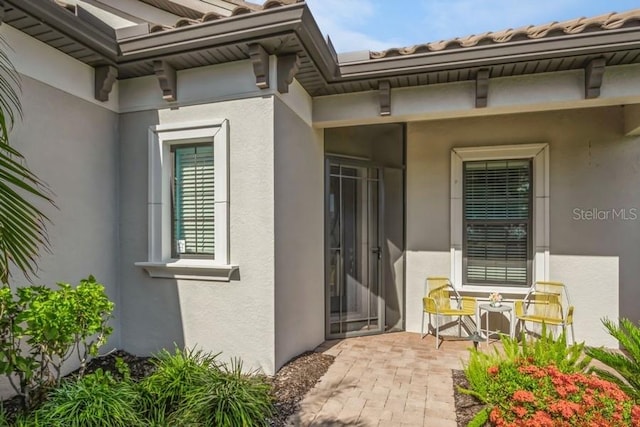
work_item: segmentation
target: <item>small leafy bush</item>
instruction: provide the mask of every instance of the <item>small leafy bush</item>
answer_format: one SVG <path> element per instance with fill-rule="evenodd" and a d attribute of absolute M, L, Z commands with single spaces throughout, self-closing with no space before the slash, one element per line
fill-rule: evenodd
<path fill-rule="evenodd" d="M 39 399 L 50 387 L 60 384 L 62 365 L 75 354 L 81 363 L 81 376 L 88 356 L 97 354 L 98 349 L 113 331 L 107 324 L 114 307 L 104 292 L 104 286 L 96 281 L 92 275 L 82 280 L 74 289 L 70 284 L 58 283 L 58 289 L 52 289 L 42 286 L 33 286 L 18 288 L 15 293 L 7 286 L 0 289 L 0 374 L 6 375 L 17 394 L 22 397 L 26 406 Z"/>
<path fill-rule="evenodd" d="M 38 421 L 33 424 L 51 427 L 127 427 L 146 426 L 139 414 L 139 394 L 130 381 L 116 381 L 111 374 L 98 369 L 97 371 L 83 377 L 63 382 L 60 386 L 50 393 L 49 398 L 33 415 Z"/>
<path fill-rule="evenodd" d="M 617 351 L 613 351 L 602 348 L 587 348 L 586 353 L 592 358 L 601 362 L 616 371 L 617 375 L 606 370 L 595 367 L 591 367 L 590 371 L 595 373 L 602 378 L 612 382 L 616 384 L 637 402 L 640 402 L 640 328 L 631 321 L 627 319 L 621 319 L 619 326 L 607 318 L 602 321 L 609 334 L 616 338 L 621 346 L 626 350 L 624 354 Z"/>

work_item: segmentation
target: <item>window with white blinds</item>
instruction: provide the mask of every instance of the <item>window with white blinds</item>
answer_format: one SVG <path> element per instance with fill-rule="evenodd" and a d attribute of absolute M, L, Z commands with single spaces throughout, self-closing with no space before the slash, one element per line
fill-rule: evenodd
<path fill-rule="evenodd" d="M 213 257 L 215 253 L 215 185 L 214 162 L 214 149 L 212 144 L 196 144 L 192 145 L 172 145 L 173 163 L 172 202 L 173 249 L 174 257 L 194 256 L 199 257 Z"/>
<path fill-rule="evenodd" d="M 529 286 L 531 277 L 532 254 L 532 161 L 528 159 L 515 160 L 468 161 L 463 164 L 463 275 L 465 284 L 476 285 L 498 285 Z"/>

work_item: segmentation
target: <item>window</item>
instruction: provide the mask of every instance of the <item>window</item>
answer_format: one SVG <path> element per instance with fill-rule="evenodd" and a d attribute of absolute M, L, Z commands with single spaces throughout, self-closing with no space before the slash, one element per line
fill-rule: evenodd
<path fill-rule="evenodd" d="M 172 193 L 172 210 L 173 242 L 174 257 L 184 257 L 188 256 L 203 257 L 215 257 L 215 197 L 214 156 L 213 145 L 205 144 L 177 146 L 172 147 L 173 160 Z"/>
<path fill-rule="evenodd" d="M 237 266 L 229 265 L 229 231 L 228 222 L 229 210 L 228 187 L 228 125 L 226 120 L 188 123 L 176 125 L 162 125 L 151 127 L 149 133 L 149 193 L 148 197 L 149 227 L 148 261 L 135 263 L 154 277 L 201 280 L 228 281 Z"/>
<path fill-rule="evenodd" d="M 451 276 L 454 284 L 458 289 L 480 290 L 490 286 L 518 292 L 538 280 L 548 279 L 549 237 L 549 150 L 547 144 L 523 144 L 504 146 L 456 148 L 452 149 L 451 190 Z"/>
<path fill-rule="evenodd" d="M 492 285 L 499 284 L 526 286 L 530 283 L 531 271 L 531 207 L 532 203 L 531 172 L 531 159 L 519 160 L 479 161 L 464 162 L 463 203 L 463 266 L 464 284 Z"/>

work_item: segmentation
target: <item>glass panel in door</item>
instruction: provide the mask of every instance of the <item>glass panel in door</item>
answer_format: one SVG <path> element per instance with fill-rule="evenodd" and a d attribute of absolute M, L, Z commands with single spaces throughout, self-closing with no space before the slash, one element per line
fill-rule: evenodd
<path fill-rule="evenodd" d="M 328 259 L 327 274 L 327 298 L 328 336 L 333 337 L 358 335 L 382 332 L 384 322 L 379 313 L 384 313 L 381 307 L 382 302 L 380 280 L 381 257 L 380 242 L 380 186 L 378 169 L 340 164 L 331 164 L 329 178 L 327 224 Z"/>

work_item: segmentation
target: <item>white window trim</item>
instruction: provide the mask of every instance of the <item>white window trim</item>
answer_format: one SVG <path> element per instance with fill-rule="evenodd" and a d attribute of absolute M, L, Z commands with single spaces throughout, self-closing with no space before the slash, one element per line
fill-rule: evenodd
<path fill-rule="evenodd" d="M 451 208 L 451 279 L 456 289 L 473 292 L 487 292 L 491 290 L 491 286 L 463 285 L 462 281 L 463 273 L 462 269 L 463 261 L 463 162 L 470 161 L 518 159 L 531 158 L 533 163 L 534 200 L 533 207 L 533 250 L 532 283 L 549 279 L 549 144 L 528 144 L 474 147 L 454 148 L 451 153 L 451 192 L 450 196 Z M 525 293 L 529 288 L 498 285 L 493 287 L 505 293 Z"/>
<path fill-rule="evenodd" d="M 149 128 L 148 147 L 149 151 L 148 210 L 148 261 L 135 263 L 135 265 L 144 268 L 151 277 L 213 281 L 229 281 L 233 273 L 239 267 L 229 264 L 229 156 L 228 120 L 216 120 L 153 126 Z M 215 214 L 215 259 L 172 259 L 170 176 L 171 172 L 171 147 L 180 144 L 189 144 L 195 142 L 212 142 L 214 149 L 215 198 L 216 207 Z"/>

